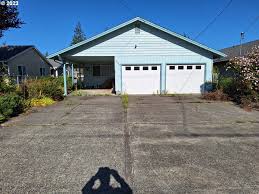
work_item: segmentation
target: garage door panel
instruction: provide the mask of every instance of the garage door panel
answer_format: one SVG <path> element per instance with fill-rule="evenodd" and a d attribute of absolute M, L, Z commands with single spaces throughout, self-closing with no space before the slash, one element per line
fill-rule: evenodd
<path fill-rule="evenodd" d="M 204 72 L 205 68 L 204 65 L 200 65 L 200 64 L 196 65 L 194 64 L 192 65 L 167 65 L 166 70 L 166 89 L 168 93 L 177 93 L 181 94 L 188 93 L 201 93 L 203 87 L 204 81 Z"/>
<path fill-rule="evenodd" d="M 149 94 L 160 93 L 160 66 L 158 65 L 133 65 L 131 66 L 122 66 L 122 91 L 123 93 L 134 94 Z"/>

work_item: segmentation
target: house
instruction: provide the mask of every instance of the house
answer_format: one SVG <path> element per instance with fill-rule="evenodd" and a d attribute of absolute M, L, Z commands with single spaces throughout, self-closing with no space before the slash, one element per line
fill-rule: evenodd
<path fill-rule="evenodd" d="M 0 47 L 0 63 L 1 65 L 6 67 L 8 75 L 19 79 L 23 79 L 23 78 L 28 76 L 33 77 L 45 76 L 50 75 L 51 66 L 50 64 L 44 56 L 33 46 L 16 46 L 4 45 Z"/>
<path fill-rule="evenodd" d="M 137 17 L 133 19 L 95 36 L 72 46 L 68 47 L 48 56 L 48 58 L 62 61 L 64 65 L 69 64 L 73 64 L 73 68 L 83 69 L 85 86 L 96 88 L 102 87 L 107 84 L 113 81 L 115 82 L 115 90 L 117 94 L 123 93 L 134 94 L 186 93 L 200 93 L 210 88 L 206 84 L 212 80 L 213 59 L 227 56 L 223 53 L 203 45 L 197 42 L 141 18 Z"/>
<path fill-rule="evenodd" d="M 219 50 L 227 55 L 228 56 L 221 58 L 215 59 L 214 62 L 214 66 L 217 70 L 220 76 L 233 76 L 233 72 L 230 70 L 227 71 L 227 64 L 231 58 L 243 56 L 247 55 L 250 51 L 251 53 L 252 48 L 256 46 L 259 46 L 259 40 L 255 40 L 255 41 L 248 42 L 241 45 L 237 45 L 230 47 Z"/>
<path fill-rule="evenodd" d="M 59 61 L 51 59 L 47 59 L 49 63 L 50 63 L 52 67 L 51 71 L 51 75 L 55 76 L 53 77 L 63 76 L 63 65 L 61 61 Z M 71 74 L 71 68 L 70 66 L 66 66 L 67 77 L 68 76 L 72 75 Z"/>

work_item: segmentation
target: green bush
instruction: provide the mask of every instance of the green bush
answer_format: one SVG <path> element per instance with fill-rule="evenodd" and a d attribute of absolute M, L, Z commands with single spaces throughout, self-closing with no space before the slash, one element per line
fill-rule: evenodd
<path fill-rule="evenodd" d="M 49 97 L 55 100 L 62 100 L 63 98 L 64 91 L 63 82 L 63 77 L 56 78 L 52 77 L 45 77 L 43 78 L 31 80 L 27 80 L 22 86 L 21 84 L 22 92 L 25 96 L 25 98 L 30 98 L 28 99 L 35 98 Z M 72 82 L 70 77 L 67 81 L 67 87 L 70 92 L 73 88 L 72 87 Z"/>
<path fill-rule="evenodd" d="M 7 93 L 14 92 L 16 88 L 15 84 L 14 84 L 13 80 L 5 76 L 4 77 L 0 77 L 0 93 Z"/>
<path fill-rule="evenodd" d="M 224 92 L 226 94 L 234 101 L 239 104 L 244 105 L 250 104 L 259 102 L 259 95 L 256 91 L 252 90 L 248 83 L 243 82 L 237 78 L 227 77 L 221 77 L 219 80 L 218 84 L 218 88 Z"/>
<path fill-rule="evenodd" d="M 18 115 L 19 113 L 23 112 L 24 108 L 24 102 L 23 98 L 18 95 L 14 93 L 9 93 L 11 94 L 7 94 L 0 96 L 0 122 L 2 122 L 9 118 L 9 117 Z"/>
<path fill-rule="evenodd" d="M 70 91 L 74 89 L 73 86 L 72 82 L 72 78 L 71 77 L 67 77 L 67 87 L 68 91 Z M 64 83 L 64 79 L 63 76 L 61 76 L 57 78 L 54 79 L 57 79 L 60 85 L 63 87 Z"/>
<path fill-rule="evenodd" d="M 235 80 L 231 77 L 220 77 L 218 81 L 218 89 L 224 90 L 223 91 L 223 92 L 229 95 L 231 95 L 236 92 L 236 84 Z"/>

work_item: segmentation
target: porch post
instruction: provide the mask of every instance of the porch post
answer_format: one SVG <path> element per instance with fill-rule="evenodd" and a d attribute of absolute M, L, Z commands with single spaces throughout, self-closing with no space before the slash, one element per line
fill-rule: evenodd
<path fill-rule="evenodd" d="M 74 84 L 74 66 L 75 65 L 71 64 L 71 71 L 72 83 L 72 87 Z"/>
<path fill-rule="evenodd" d="M 67 96 L 67 80 L 66 75 L 67 77 L 66 72 L 66 64 L 67 63 L 63 62 L 63 71 L 64 85 L 64 96 Z"/>

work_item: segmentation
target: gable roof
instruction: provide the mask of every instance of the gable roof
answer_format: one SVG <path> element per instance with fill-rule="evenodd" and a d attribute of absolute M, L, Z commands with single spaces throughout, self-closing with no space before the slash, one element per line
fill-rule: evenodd
<path fill-rule="evenodd" d="M 236 45 L 229 47 L 219 50 L 222 52 L 226 54 L 228 56 L 223 58 L 219 59 L 216 59 L 215 62 L 218 62 L 227 61 L 232 58 L 240 56 L 240 45 Z M 252 41 L 245 43 L 242 44 L 242 51 L 241 56 L 247 55 L 252 49 L 255 46 L 259 46 L 259 40 L 254 40 L 256 41 Z"/>
<path fill-rule="evenodd" d="M 54 69 L 56 69 L 60 67 L 61 65 L 62 67 L 62 62 L 53 60 L 54 59 L 47 59 L 48 61 Z"/>
<path fill-rule="evenodd" d="M 49 58 L 53 58 L 57 56 L 65 53 L 79 47 L 88 43 L 101 37 L 111 33 L 119 29 L 136 22 L 140 22 L 148 25 L 161 31 L 171 35 L 187 42 L 208 51 L 209 52 L 213 53 L 214 56 L 219 57 L 225 57 L 227 56 L 223 53 L 214 49 L 210 48 L 195 41 L 176 33 L 160 26 L 156 24 L 150 22 L 146 20 L 139 17 L 137 17 L 133 19 L 119 25 L 90 38 L 71 46 L 63 49 L 48 56 L 46 57 Z"/>
<path fill-rule="evenodd" d="M 0 49 L 0 62 L 6 62 L 16 57 L 26 51 L 29 50 L 33 49 L 40 57 L 43 61 L 44 60 L 51 68 L 52 66 L 45 56 L 36 48 L 32 45 L 7 45 L 5 46 L 1 46 Z"/>
<path fill-rule="evenodd" d="M 34 48 L 33 47 L 32 45 L 22 46 L 7 45 L 5 46 L 1 46 L 0 49 L 0 61 L 6 61 L 20 53 L 30 48 Z"/>

